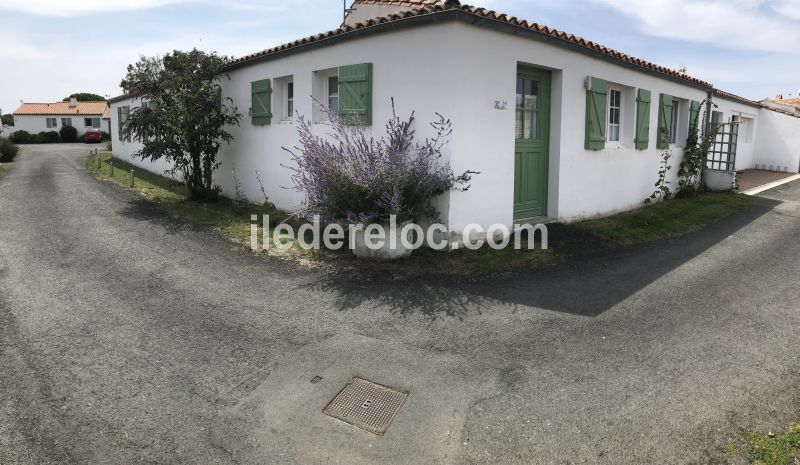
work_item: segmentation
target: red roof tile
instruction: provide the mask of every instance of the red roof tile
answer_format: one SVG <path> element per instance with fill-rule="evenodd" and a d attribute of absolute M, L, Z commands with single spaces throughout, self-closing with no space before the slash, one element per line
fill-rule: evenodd
<path fill-rule="evenodd" d="M 17 115 L 102 115 L 106 112 L 108 107 L 106 101 L 96 101 L 94 102 L 78 102 L 76 107 L 70 107 L 68 102 L 46 103 L 24 103 L 12 114 Z"/>

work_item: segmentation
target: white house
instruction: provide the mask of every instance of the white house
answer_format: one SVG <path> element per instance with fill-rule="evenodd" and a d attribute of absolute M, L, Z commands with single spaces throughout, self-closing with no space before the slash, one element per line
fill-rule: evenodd
<path fill-rule="evenodd" d="M 78 102 L 74 97 L 67 102 L 45 103 L 24 103 L 13 113 L 15 122 L 15 131 L 24 130 L 32 134 L 36 134 L 42 131 L 58 131 L 64 126 L 72 126 L 76 128 L 79 136 L 83 135 L 87 130 L 98 129 L 109 132 L 110 120 L 108 105 L 105 101 L 85 102 Z"/>
<path fill-rule="evenodd" d="M 489 10 L 461 5 L 456 1 L 414 0 L 356 0 L 343 27 L 233 60 L 227 68 L 229 79 L 222 80 L 223 94 L 233 100 L 245 117 L 240 126 L 231 129 L 236 141 L 222 149 L 216 182 L 232 196 L 234 166 L 245 194 L 256 202 L 262 198 L 254 173 L 259 170 L 269 197 L 279 208 L 290 209 L 302 202 L 302 195 L 290 189 L 290 155 L 281 148 L 298 144 L 295 112 L 324 124 L 324 117 L 314 101 L 338 105 L 343 113 L 358 112 L 376 136 L 380 136 L 391 113 L 392 97 L 402 117 L 416 111 L 418 136 L 432 135 L 426 123 L 439 112 L 452 120 L 453 129 L 446 155 L 455 172 L 478 171 L 470 190 L 442 195 L 438 204 L 442 219 L 451 231 L 460 231 L 469 223 L 512 225 L 514 221 L 543 216 L 563 220 L 600 216 L 639 207 L 652 191 L 662 154 L 668 147 L 679 161 L 689 130 L 690 118 L 707 98 L 715 102 L 714 121 L 740 121 L 735 159 L 724 168 L 747 169 L 764 162 L 796 173 L 800 167 L 800 119 L 714 88 L 712 84 L 560 31 Z M 136 97 L 122 96 L 110 100 L 113 128 L 117 129 L 129 112 L 140 104 Z M 127 159 L 138 149 L 137 144 L 112 137 L 114 156 Z M 162 172 L 166 165 L 131 160 L 146 169 Z M 671 131 L 668 139 L 661 138 L 664 129 Z M 328 128 L 319 124 L 320 134 Z"/>

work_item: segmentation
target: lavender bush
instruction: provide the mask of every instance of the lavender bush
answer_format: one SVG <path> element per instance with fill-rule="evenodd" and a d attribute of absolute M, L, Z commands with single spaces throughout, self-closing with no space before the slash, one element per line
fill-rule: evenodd
<path fill-rule="evenodd" d="M 397 215 L 398 223 L 423 219 L 435 219 L 439 216 L 432 201 L 437 196 L 451 190 L 465 191 L 469 188 L 472 175 L 478 172 L 469 171 L 456 176 L 447 162 L 442 160 L 442 151 L 452 130 L 451 121 L 437 113 L 437 120 L 430 125 L 436 130 L 436 137 L 415 142 L 414 113 L 405 121 L 397 116 L 392 99 L 392 116 L 386 126 L 386 135 L 378 139 L 367 135 L 364 126 L 346 126 L 336 112 L 325 110 L 333 130 L 332 139 L 312 135 L 311 122 L 298 116 L 300 145 L 293 150 L 289 149 L 295 163 L 293 179 L 295 189 L 305 194 L 305 200 L 296 215 L 306 218 L 319 215 L 323 222 L 344 224 L 353 223 L 388 223 L 390 215 Z"/>

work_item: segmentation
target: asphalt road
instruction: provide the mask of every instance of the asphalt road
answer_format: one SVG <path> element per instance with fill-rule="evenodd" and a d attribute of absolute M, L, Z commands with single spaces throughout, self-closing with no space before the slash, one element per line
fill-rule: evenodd
<path fill-rule="evenodd" d="M 775 431 L 800 418 L 799 292 L 800 254 L 800 182 L 765 192 L 752 208 L 699 233 L 643 247 L 594 251 L 551 267 L 462 282 L 385 282 L 374 279 L 317 275 L 235 250 L 212 231 L 174 221 L 131 194 L 96 180 L 83 169 L 84 146 L 28 146 L 0 181 L 0 464 L 135 464 L 139 463 L 254 464 L 654 464 L 727 463 L 719 445 L 745 428 Z M 321 414 L 326 404 L 355 375 L 411 393 L 385 437 L 374 437 Z"/>

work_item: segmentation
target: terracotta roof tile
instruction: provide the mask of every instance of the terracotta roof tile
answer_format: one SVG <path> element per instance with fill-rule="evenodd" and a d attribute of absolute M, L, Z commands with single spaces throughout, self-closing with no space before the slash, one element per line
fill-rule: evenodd
<path fill-rule="evenodd" d="M 386 5 L 410 7 L 412 8 L 416 8 L 433 5 L 442 4 L 445 2 L 441 0 L 355 0 L 354 5 L 361 4 Z"/>
<path fill-rule="evenodd" d="M 108 105 L 104 100 L 99 102 L 78 102 L 76 107 L 70 107 L 68 102 L 46 103 L 24 103 L 12 114 L 17 115 L 102 115 L 107 111 Z"/>
<path fill-rule="evenodd" d="M 760 103 L 737 95 L 724 91 L 715 88 L 713 91 L 715 95 L 725 99 L 748 105 L 756 107 L 760 107 L 764 106 Z"/>

